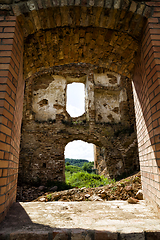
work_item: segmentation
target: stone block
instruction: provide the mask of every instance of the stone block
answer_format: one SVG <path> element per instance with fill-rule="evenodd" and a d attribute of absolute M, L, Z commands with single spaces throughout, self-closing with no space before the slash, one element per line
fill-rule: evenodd
<path fill-rule="evenodd" d="M 145 240 L 145 236 L 144 232 L 134 233 L 134 229 L 133 232 L 131 229 L 131 233 L 120 233 L 120 240 Z"/>
<path fill-rule="evenodd" d="M 28 240 L 48 240 L 48 233 L 42 232 L 41 231 L 36 233 L 34 231 L 32 232 L 20 232 L 16 231 L 18 232 L 14 232 L 10 234 L 10 240 L 23 240 L 21 239 Z"/>
<path fill-rule="evenodd" d="M 118 238 L 118 233 L 106 231 L 95 231 L 95 240 L 117 240 Z"/>
<path fill-rule="evenodd" d="M 13 0 L 1 0 L 0 3 L 3 4 L 12 4 L 13 2 Z"/>
<path fill-rule="evenodd" d="M 70 236 L 69 229 L 68 231 L 66 230 L 55 230 L 54 232 L 53 230 L 52 237 L 53 235 L 53 240 L 68 240 L 69 238 L 69 234 Z"/>
<path fill-rule="evenodd" d="M 160 231 L 158 232 L 145 232 L 145 238 L 146 236 L 145 240 L 159 240 L 160 238 Z"/>

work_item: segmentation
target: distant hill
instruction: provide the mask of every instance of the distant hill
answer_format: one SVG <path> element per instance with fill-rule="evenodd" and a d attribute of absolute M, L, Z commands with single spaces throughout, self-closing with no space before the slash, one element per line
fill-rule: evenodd
<path fill-rule="evenodd" d="M 89 161 L 88 160 L 80 159 L 72 159 L 66 158 L 65 160 L 65 164 L 67 162 L 69 162 L 69 164 L 74 166 L 83 167 L 84 163 L 88 163 Z"/>

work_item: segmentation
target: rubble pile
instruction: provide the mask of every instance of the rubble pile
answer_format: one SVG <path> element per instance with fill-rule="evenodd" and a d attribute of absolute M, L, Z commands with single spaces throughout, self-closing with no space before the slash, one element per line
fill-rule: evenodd
<path fill-rule="evenodd" d="M 136 198 L 140 200 L 143 199 L 143 196 L 140 190 L 141 190 L 141 179 L 140 172 L 127 178 L 111 184 L 105 186 L 93 188 L 75 188 L 67 190 L 61 191 L 56 191 L 57 187 L 55 186 L 51 188 L 48 188 L 44 186 L 34 187 L 23 186 L 23 187 L 18 186 L 17 201 L 39 201 L 43 202 L 52 201 L 98 201 L 121 200 L 126 200 L 130 198 Z"/>

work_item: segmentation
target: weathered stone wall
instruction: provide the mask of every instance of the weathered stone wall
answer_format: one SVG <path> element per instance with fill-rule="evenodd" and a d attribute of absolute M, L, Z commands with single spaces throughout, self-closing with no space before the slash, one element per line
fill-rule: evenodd
<path fill-rule="evenodd" d="M 101 174 L 111 177 L 117 177 L 125 172 L 128 172 L 138 167 L 138 157 L 136 137 L 134 129 L 134 114 L 132 93 L 130 80 L 128 78 L 101 68 L 88 64 L 72 64 L 54 67 L 47 72 L 42 72 L 37 74 L 26 80 L 26 84 L 22 133 L 20 161 L 19 176 L 19 181 L 34 182 L 40 181 L 44 183 L 48 180 L 61 181 L 65 180 L 64 172 L 65 168 L 64 153 L 65 146 L 71 141 L 76 140 L 83 140 L 95 144 L 99 150 L 95 164 Z M 66 92 L 67 84 L 72 82 L 81 82 L 85 84 L 86 94 L 86 111 L 82 116 L 72 119 L 66 110 Z M 105 167 L 101 167 L 102 157 Z"/>

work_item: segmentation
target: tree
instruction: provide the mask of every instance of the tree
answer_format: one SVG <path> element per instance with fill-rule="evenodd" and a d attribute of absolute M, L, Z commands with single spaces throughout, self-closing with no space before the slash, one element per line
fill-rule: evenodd
<path fill-rule="evenodd" d="M 84 163 L 83 168 L 84 171 L 91 170 L 94 166 L 94 162 L 87 162 L 89 163 Z"/>

